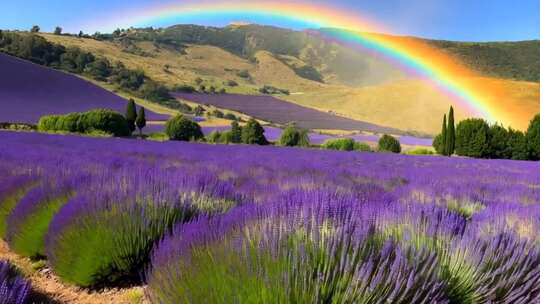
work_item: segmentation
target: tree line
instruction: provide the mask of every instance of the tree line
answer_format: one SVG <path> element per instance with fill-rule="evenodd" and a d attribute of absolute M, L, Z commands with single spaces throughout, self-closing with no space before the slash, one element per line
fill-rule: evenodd
<path fill-rule="evenodd" d="M 443 116 L 443 124 L 441 133 L 434 138 L 433 145 L 437 152 L 442 155 L 449 156 L 456 154 L 460 156 L 491 159 L 534 160 L 540 160 L 540 114 L 535 116 L 531 121 L 526 132 L 522 132 L 511 128 L 506 128 L 499 124 L 489 124 L 486 120 L 478 118 L 471 118 L 463 120 L 454 127 L 454 117 L 453 108 L 451 107 L 447 121 L 447 116 Z"/>

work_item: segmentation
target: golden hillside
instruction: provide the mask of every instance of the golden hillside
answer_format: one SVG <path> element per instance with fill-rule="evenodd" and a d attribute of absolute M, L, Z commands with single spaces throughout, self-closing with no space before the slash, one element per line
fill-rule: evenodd
<path fill-rule="evenodd" d="M 182 84 L 194 85 L 197 78 L 203 79 L 203 85 L 224 88 L 231 93 L 256 94 L 261 86 L 268 85 L 289 90 L 292 95 L 279 97 L 292 102 L 305 106 L 347 117 L 394 128 L 432 134 L 436 133 L 440 130 L 441 118 L 451 104 L 449 99 L 429 85 L 419 80 L 396 77 L 400 71 L 388 72 L 391 76 L 378 75 L 374 84 L 355 85 L 342 83 L 331 72 L 323 73 L 325 83 L 316 82 L 298 76 L 291 68 L 291 64 L 302 65 L 303 59 L 293 57 L 279 58 L 266 51 L 257 52 L 254 60 L 247 60 L 217 47 L 202 45 L 186 45 L 183 50 L 164 47 L 148 42 L 137 42 L 136 47 L 144 52 L 144 55 L 127 52 L 120 43 L 46 34 L 42 34 L 47 40 L 69 46 L 77 46 L 83 49 L 106 57 L 113 62 L 120 61 L 130 68 L 138 68 L 143 70 L 152 78 L 171 86 Z M 535 113 L 540 113 L 540 84 L 490 78 L 470 79 L 477 83 L 488 82 L 504 89 L 507 93 L 507 103 L 518 105 L 532 117 Z M 232 79 L 240 85 L 230 88 L 224 83 Z M 462 109 L 456 108 L 457 120 L 464 117 Z M 524 120 L 522 124 L 512 127 L 525 129 L 529 121 Z M 248 71 L 249 77 L 239 77 L 240 71 Z M 386 65 L 379 70 L 388 71 Z M 377 70 L 377 66 L 370 69 Z"/>

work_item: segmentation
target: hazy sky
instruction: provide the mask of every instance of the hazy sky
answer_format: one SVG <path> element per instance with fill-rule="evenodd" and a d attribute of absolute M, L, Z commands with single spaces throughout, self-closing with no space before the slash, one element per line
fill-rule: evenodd
<path fill-rule="evenodd" d="M 383 25 L 393 33 L 398 34 L 453 40 L 476 41 L 511 40 L 540 39 L 540 0 L 368 0 L 344 0 L 322 1 L 317 1 L 328 6 L 347 10 L 369 18 Z M 101 0 L 85 1 L 63 0 L 0 0 L 0 29 L 27 29 L 34 24 L 39 24 L 44 31 L 51 31 L 57 24 L 71 32 L 81 30 L 91 33 L 97 30 L 110 30 L 99 24 L 109 24 L 114 23 L 114 17 L 117 12 L 142 9 L 165 3 L 183 3 L 181 1 L 131 0 Z M 301 25 L 292 25 L 283 20 L 254 19 L 248 17 L 249 21 L 276 25 L 300 27 Z M 239 18 L 235 16 L 204 21 L 210 25 L 222 25 Z M 200 23 L 200 20 L 167 20 L 168 23 Z M 134 24 L 116 24 L 120 27 L 128 27 Z"/>

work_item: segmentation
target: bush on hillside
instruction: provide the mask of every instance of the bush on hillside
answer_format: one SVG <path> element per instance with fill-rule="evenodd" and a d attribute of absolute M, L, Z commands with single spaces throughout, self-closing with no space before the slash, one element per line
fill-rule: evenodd
<path fill-rule="evenodd" d="M 177 115 L 167 121 L 166 126 L 166 133 L 171 140 L 188 141 L 202 139 L 204 136 L 202 132 L 201 127 L 195 122 L 181 115 Z"/>
<path fill-rule="evenodd" d="M 332 150 L 345 151 L 351 151 L 355 150 L 355 142 L 353 139 L 349 138 L 341 138 L 337 139 L 330 139 L 325 141 L 322 145 L 323 148 Z"/>
<path fill-rule="evenodd" d="M 488 158 L 490 153 L 489 136 L 489 125 L 485 120 L 473 118 L 475 119 L 467 119 L 459 123 L 456 128 L 456 153 L 461 156 L 481 158 Z"/>
<path fill-rule="evenodd" d="M 259 89 L 259 91 L 261 94 L 272 95 L 278 94 L 289 95 L 290 93 L 288 90 L 284 89 L 277 88 L 272 86 L 265 85 Z"/>
<path fill-rule="evenodd" d="M 130 131 L 128 125 L 124 117 L 120 114 L 116 112 L 111 110 L 101 109 L 81 113 L 78 123 L 79 128 L 79 132 L 90 132 L 94 130 L 101 131 L 113 134 L 115 136 L 130 136 Z"/>
<path fill-rule="evenodd" d="M 432 155 L 435 153 L 431 150 L 426 148 L 418 148 L 416 149 L 410 150 L 406 152 L 406 154 L 411 155 Z"/>
<path fill-rule="evenodd" d="M 354 146 L 354 150 L 356 151 L 365 152 L 373 152 L 372 148 L 367 144 L 362 142 L 355 142 Z"/>
<path fill-rule="evenodd" d="M 38 130 L 43 131 L 59 131 L 68 132 L 89 133 L 96 131 L 106 132 L 115 136 L 127 136 L 131 133 L 127 122 L 121 114 L 110 110 L 102 109 L 98 109 L 82 113 L 71 113 L 64 115 L 53 115 L 41 117 L 38 124 Z"/>
<path fill-rule="evenodd" d="M 192 86 L 184 84 L 180 85 L 177 85 L 173 87 L 173 91 L 175 92 L 179 92 L 190 93 L 196 92 L 196 89 Z"/>
<path fill-rule="evenodd" d="M 298 146 L 305 147 L 309 146 L 309 138 L 307 130 L 297 128 L 294 124 L 288 126 L 281 135 L 279 140 L 279 144 L 283 146 Z"/>
<path fill-rule="evenodd" d="M 303 78 L 314 81 L 318 82 L 323 83 L 323 77 L 316 68 L 313 67 L 308 65 L 304 65 L 306 66 L 298 67 L 300 68 L 294 67 L 293 69 L 297 75 Z"/>
<path fill-rule="evenodd" d="M 241 137 L 242 139 L 242 143 L 247 144 L 267 145 L 268 142 L 264 135 L 265 130 L 256 120 L 252 118 L 247 123 L 242 129 Z"/>
<path fill-rule="evenodd" d="M 400 153 L 401 151 L 401 145 L 399 141 L 395 137 L 385 134 L 379 140 L 378 145 L 378 149 L 379 151 L 396 153 Z"/>

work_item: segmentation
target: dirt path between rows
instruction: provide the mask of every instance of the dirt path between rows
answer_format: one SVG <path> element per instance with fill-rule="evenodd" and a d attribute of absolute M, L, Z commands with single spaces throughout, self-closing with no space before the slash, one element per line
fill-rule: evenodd
<path fill-rule="evenodd" d="M 27 277 L 31 281 L 33 290 L 30 303 L 65 303 L 104 304 L 108 303 L 123 304 L 131 304 L 148 303 L 142 299 L 144 292 L 142 287 L 135 287 L 123 289 L 114 289 L 98 291 L 91 291 L 64 284 L 47 268 L 37 271 L 33 269 L 32 263 L 29 259 L 21 257 L 12 252 L 4 241 L 0 241 L 0 259 L 7 260 L 20 269 Z"/>

